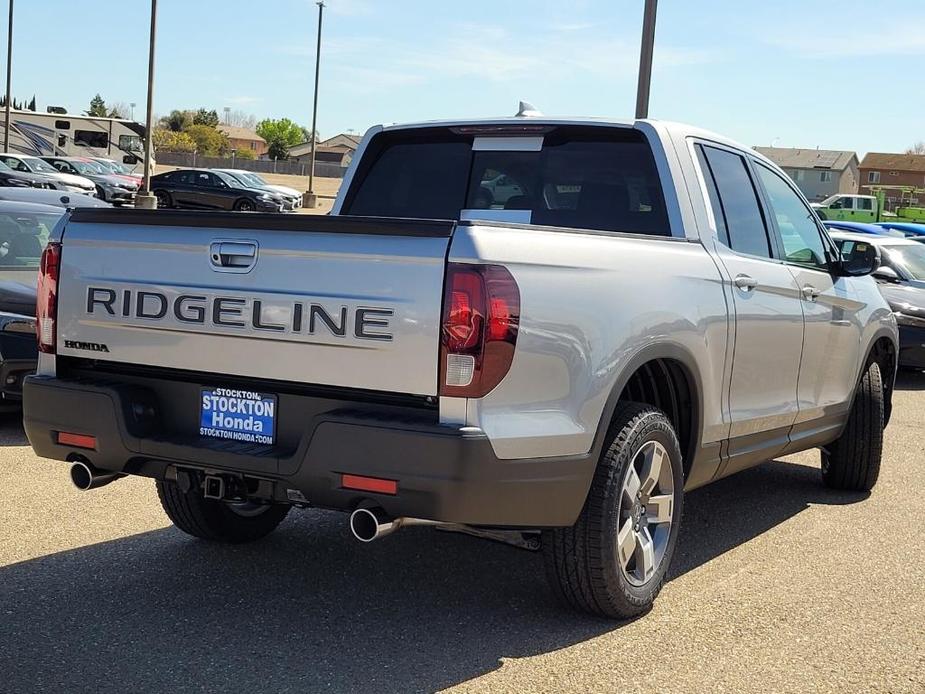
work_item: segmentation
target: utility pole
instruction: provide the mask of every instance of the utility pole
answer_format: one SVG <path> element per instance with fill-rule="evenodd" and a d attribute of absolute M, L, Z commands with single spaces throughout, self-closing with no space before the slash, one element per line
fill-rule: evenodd
<path fill-rule="evenodd" d="M 635 118 L 648 118 L 650 88 L 657 8 L 657 0 L 646 0 L 644 12 L 637 93 L 636 109 Z"/>
<path fill-rule="evenodd" d="M 149 40 L 149 56 L 147 90 L 146 128 L 145 133 L 145 158 L 143 170 L 143 182 L 142 189 L 136 196 L 135 206 L 139 208 L 156 209 L 157 205 L 156 197 L 152 195 L 150 189 L 151 165 L 153 154 L 153 95 L 155 60 L 156 19 L 157 13 L 157 0 L 151 0 L 151 14 Z"/>
<path fill-rule="evenodd" d="M 131 102 L 130 105 L 131 113 L 130 118 L 133 122 L 134 120 L 134 108 L 135 108 L 137 104 L 135 102 Z"/>
<path fill-rule="evenodd" d="M 324 2 L 321 0 L 317 4 L 319 9 L 318 19 L 314 95 L 312 125 L 310 137 L 311 137 L 310 162 L 309 173 L 309 189 L 304 197 L 303 203 L 305 207 L 314 208 L 317 206 L 317 197 L 313 189 L 313 184 L 315 161 L 317 111 L 320 64 L 321 37 Z"/>
<path fill-rule="evenodd" d="M 11 114 L 10 116 L 11 100 L 11 71 L 12 49 L 13 27 L 13 18 L 14 0 L 9 0 L 8 44 L 7 57 L 6 88 L 5 118 L 3 151 L 9 151 L 10 126 Z"/>

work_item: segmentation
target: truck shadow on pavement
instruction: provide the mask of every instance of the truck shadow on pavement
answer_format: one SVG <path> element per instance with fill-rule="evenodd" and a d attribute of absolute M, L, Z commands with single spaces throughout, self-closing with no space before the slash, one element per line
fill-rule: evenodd
<path fill-rule="evenodd" d="M 902 369 L 897 374 L 895 385 L 896 390 L 916 391 L 925 390 L 925 371 L 919 370 Z"/>
<path fill-rule="evenodd" d="M 620 628 L 618 624 L 575 614 L 556 605 L 545 583 L 540 555 L 469 537 L 414 527 L 366 547 L 349 539 L 343 514 L 306 510 L 293 513 L 274 535 L 252 546 L 219 546 L 193 540 L 170 528 L 71 550 L 0 568 L 0 690 L 9 691 L 179 692 L 184 691 L 430 691 L 464 682 L 500 667 L 499 660 L 547 653 Z M 691 493 L 687 498 L 684 527 L 671 576 L 675 579 L 800 513 L 811 504 L 846 504 L 865 497 L 829 492 L 818 481 L 818 469 L 776 461 Z M 672 608 L 668 595 L 656 609 Z"/>

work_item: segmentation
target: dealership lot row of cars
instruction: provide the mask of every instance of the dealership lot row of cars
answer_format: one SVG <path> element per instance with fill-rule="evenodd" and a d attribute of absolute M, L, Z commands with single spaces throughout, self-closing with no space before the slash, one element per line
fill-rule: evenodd
<path fill-rule="evenodd" d="M 258 173 L 237 169 L 180 169 L 152 176 L 152 190 L 158 201 L 158 207 L 270 212 L 290 212 L 302 207 L 301 193 L 293 188 L 268 184 Z M 105 202 L 117 205 L 132 204 L 142 182 L 141 177 L 123 164 L 103 158 L 64 156 L 38 156 L 3 152 L 0 156 L 0 187 L 49 189 L 94 196 Z"/>

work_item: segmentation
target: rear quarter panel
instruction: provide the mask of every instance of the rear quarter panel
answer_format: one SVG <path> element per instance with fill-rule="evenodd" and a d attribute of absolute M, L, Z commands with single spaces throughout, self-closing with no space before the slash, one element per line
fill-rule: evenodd
<path fill-rule="evenodd" d="M 441 412 L 455 412 L 470 425 L 483 428 L 500 458 L 508 459 L 583 454 L 590 450 L 607 402 L 625 368 L 643 351 L 662 344 L 684 352 L 696 366 L 703 388 L 702 443 L 722 440 L 729 430 L 723 419 L 721 392 L 729 320 L 721 279 L 715 263 L 699 243 L 683 239 L 549 230 L 537 227 L 503 228 L 483 225 L 459 226 L 450 247 L 450 262 L 497 263 L 506 266 L 517 281 L 521 295 L 521 326 L 511 370 L 500 385 L 483 398 L 467 400 L 463 416 L 459 403 L 441 402 Z"/>

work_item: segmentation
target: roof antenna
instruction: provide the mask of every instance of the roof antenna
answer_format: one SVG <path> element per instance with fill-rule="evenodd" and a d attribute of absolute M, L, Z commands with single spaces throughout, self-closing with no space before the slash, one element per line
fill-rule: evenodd
<path fill-rule="evenodd" d="M 525 101 L 519 101 L 519 109 L 515 117 L 541 117 L 543 114 L 534 106 L 530 103 Z"/>

